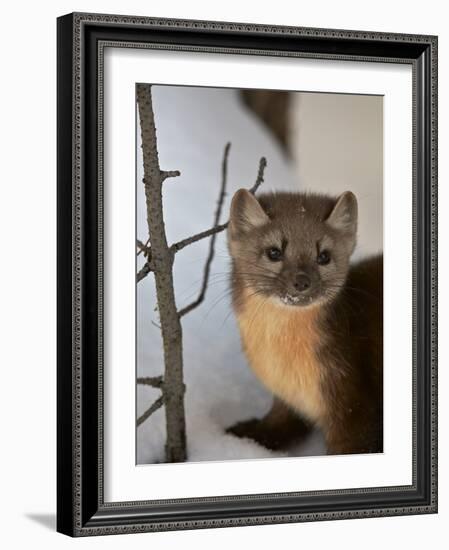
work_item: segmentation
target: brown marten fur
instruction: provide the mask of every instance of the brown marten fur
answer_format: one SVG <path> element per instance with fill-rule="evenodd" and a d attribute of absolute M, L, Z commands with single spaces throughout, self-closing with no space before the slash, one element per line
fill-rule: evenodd
<path fill-rule="evenodd" d="M 272 409 L 264 418 L 241 421 L 227 431 L 240 437 L 249 437 L 270 449 L 279 449 L 304 436 L 313 425 L 318 426 L 324 434 L 329 454 L 383 452 L 383 326 L 383 257 L 378 255 L 350 266 L 350 258 L 356 243 L 357 221 L 357 200 L 350 191 L 337 198 L 316 194 L 282 193 L 261 195 L 258 199 L 245 190 L 239 190 L 232 200 L 228 239 L 232 262 L 232 280 L 233 304 L 240 330 L 243 348 L 251 368 L 275 397 Z"/>

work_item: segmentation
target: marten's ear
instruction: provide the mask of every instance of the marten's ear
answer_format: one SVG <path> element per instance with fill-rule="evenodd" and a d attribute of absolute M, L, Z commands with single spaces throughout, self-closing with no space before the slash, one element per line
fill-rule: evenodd
<path fill-rule="evenodd" d="M 328 225 L 329 225 L 335 229 L 350 233 L 355 234 L 357 230 L 357 225 L 358 211 L 357 200 L 355 196 L 352 192 L 348 191 L 340 195 L 332 211 L 326 221 Z"/>
<path fill-rule="evenodd" d="M 270 220 L 253 194 L 244 189 L 240 189 L 234 194 L 231 205 L 230 212 L 230 218 L 229 227 L 231 236 L 234 237 L 247 232 L 254 228 L 259 227 L 265 224 Z"/>

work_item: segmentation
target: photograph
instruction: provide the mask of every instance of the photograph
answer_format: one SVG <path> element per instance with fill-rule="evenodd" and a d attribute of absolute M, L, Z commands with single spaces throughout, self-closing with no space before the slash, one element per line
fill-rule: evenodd
<path fill-rule="evenodd" d="M 383 169 L 384 104 L 382 95 L 331 93 L 269 89 L 242 89 L 136 83 L 136 465 L 182 462 L 223 461 L 383 452 Z"/>

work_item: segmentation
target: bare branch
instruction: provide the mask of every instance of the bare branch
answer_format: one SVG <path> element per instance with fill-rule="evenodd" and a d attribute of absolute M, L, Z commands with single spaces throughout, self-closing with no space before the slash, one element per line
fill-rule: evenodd
<path fill-rule="evenodd" d="M 157 301 L 160 320 L 164 354 L 164 394 L 137 421 L 138 425 L 164 403 L 167 435 L 166 444 L 166 462 L 183 462 L 186 458 L 186 443 L 184 397 L 185 387 L 183 379 L 182 329 L 176 306 L 173 281 L 173 254 L 167 243 L 163 213 L 162 184 L 167 174 L 174 175 L 174 173 L 161 172 L 158 155 L 156 131 L 152 102 L 151 85 L 145 84 L 137 84 L 136 89 L 140 123 L 144 171 L 144 182 L 147 216 L 148 232 L 151 242 L 151 265 L 147 261 L 148 269 L 154 270 Z"/>
<path fill-rule="evenodd" d="M 141 281 L 144 278 L 153 270 L 150 263 L 148 262 L 146 262 L 142 268 L 139 271 L 136 276 L 136 278 L 137 282 Z"/>
<path fill-rule="evenodd" d="M 148 238 L 146 244 L 142 243 L 139 239 L 136 240 L 139 251 L 137 254 L 137 257 L 142 251 L 147 260 L 147 261 L 139 271 L 136 276 L 137 282 L 143 279 L 146 275 L 152 271 L 154 271 L 152 263 L 152 254 L 151 247 L 147 247 L 150 241 L 150 238 Z"/>
<path fill-rule="evenodd" d="M 164 402 L 164 397 L 160 396 L 142 415 L 138 418 L 136 423 L 138 427 L 140 425 L 156 411 L 163 406 Z"/>
<path fill-rule="evenodd" d="M 138 257 L 142 252 L 146 256 L 150 256 L 151 259 L 151 247 L 148 246 L 150 242 L 150 241 L 149 237 L 146 242 L 147 243 L 144 243 L 138 239 L 136 239 L 137 248 L 139 248 L 137 255 Z"/>
<path fill-rule="evenodd" d="M 166 180 L 164 179 L 177 177 L 181 175 L 180 171 L 176 170 L 174 171 L 161 171 L 160 173 L 162 182 L 163 181 L 164 181 Z"/>
<path fill-rule="evenodd" d="M 179 316 L 181 317 L 199 306 L 203 301 L 205 297 L 209 280 L 211 266 L 215 251 L 215 244 L 217 232 L 213 233 L 209 242 L 209 252 L 204 266 L 203 279 L 201 288 L 197 298 L 191 303 L 179 311 Z M 231 144 L 228 142 L 225 146 L 222 163 L 222 176 L 219 196 L 217 202 L 217 206 L 214 217 L 213 228 L 217 228 L 219 224 L 220 219 L 226 194 L 227 176 L 227 167 L 230 148 Z"/>
<path fill-rule="evenodd" d="M 227 228 L 228 222 L 220 225 L 209 229 L 187 238 L 180 241 L 171 245 L 171 249 L 172 249 L 174 253 L 178 252 L 187 246 L 208 237 L 220 232 Z"/>
<path fill-rule="evenodd" d="M 250 189 L 250 193 L 255 194 L 262 183 L 263 183 L 264 179 L 264 171 L 267 165 L 266 157 L 262 157 L 259 162 L 259 167 L 257 176 L 256 181 L 252 188 Z"/>
<path fill-rule="evenodd" d="M 225 223 L 204 231 L 175 243 L 171 245 L 171 249 L 175 254 L 187 246 L 196 242 L 203 239 L 225 230 L 228 226 L 229 221 Z M 266 158 L 263 157 L 260 159 L 258 172 L 255 184 L 248 190 L 254 195 L 264 180 L 264 171 L 267 164 Z"/>
<path fill-rule="evenodd" d="M 147 385 L 151 386 L 155 388 L 162 388 L 163 384 L 163 378 L 162 376 L 159 376 L 155 377 L 141 377 L 137 378 L 137 383 L 143 385 Z"/>

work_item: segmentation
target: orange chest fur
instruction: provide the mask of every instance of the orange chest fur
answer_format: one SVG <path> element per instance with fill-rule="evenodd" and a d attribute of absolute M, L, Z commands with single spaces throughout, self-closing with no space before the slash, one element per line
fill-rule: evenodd
<path fill-rule="evenodd" d="M 317 309 L 286 308 L 257 296 L 247 299 L 237 315 L 244 350 L 250 365 L 257 376 L 270 391 L 311 420 L 319 423 L 325 412 L 321 388 L 321 370 L 316 353 L 319 342 L 319 335 L 316 322 Z"/>

